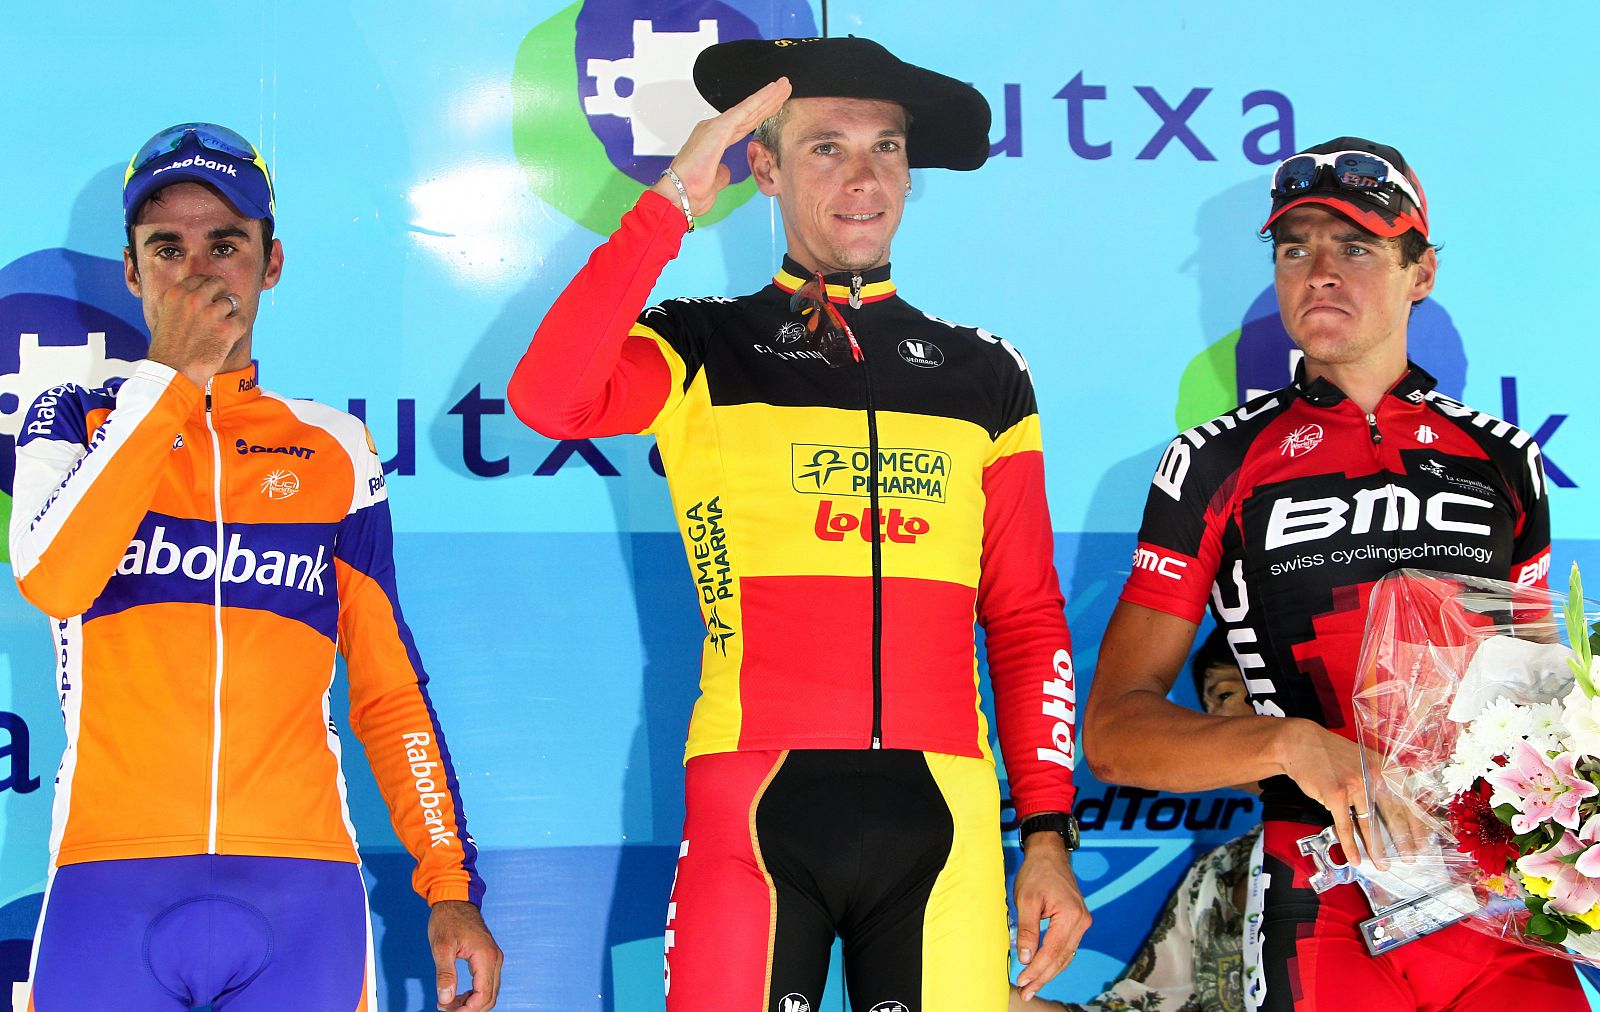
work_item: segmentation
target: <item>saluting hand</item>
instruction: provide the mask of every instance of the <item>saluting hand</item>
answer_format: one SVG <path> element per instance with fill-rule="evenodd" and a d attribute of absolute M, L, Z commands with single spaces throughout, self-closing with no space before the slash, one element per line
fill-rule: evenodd
<path fill-rule="evenodd" d="M 786 76 L 767 85 L 720 115 L 697 124 L 672 162 L 671 167 L 684 184 L 692 214 L 699 217 L 712 211 L 717 194 L 730 182 L 730 172 L 721 160 L 728 149 L 751 134 L 760 123 L 778 112 L 791 93 L 792 88 Z M 679 192 L 669 177 L 663 177 L 651 188 L 677 206 L 681 204 Z"/>

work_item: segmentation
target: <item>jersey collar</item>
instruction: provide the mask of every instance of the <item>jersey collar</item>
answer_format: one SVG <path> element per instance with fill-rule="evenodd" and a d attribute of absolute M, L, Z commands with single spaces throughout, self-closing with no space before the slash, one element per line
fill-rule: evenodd
<path fill-rule="evenodd" d="M 853 279 L 858 276 L 861 280 L 860 299 L 862 303 L 878 302 L 894 296 L 897 290 L 890 276 L 890 267 L 888 263 L 856 275 L 849 272 L 830 273 L 824 276 L 830 300 L 837 303 L 849 303 Z M 800 289 L 811 276 L 809 271 L 786 254 L 781 267 L 772 280 L 781 289 L 791 294 Z"/>
<path fill-rule="evenodd" d="M 225 407 L 253 400 L 260 395 L 257 365 L 253 361 L 243 369 L 215 374 L 211 384 L 211 391 L 213 406 Z"/>
<path fill-rule="evenodd" d="M 1319 407 L 1333 407 L 1346 400 L 1347 396 L 1340 388 L 1323 376 L 1307 381 L 1303 358 L 1296 368 L 1293 385 L 1297 394 L 1308 402 Z M 1436 386 L 1436 379 L 1425 370 L 1408 360 L 1406 371 L 1387 392 L 1386 396 L 1393 397 L 1410 404 L 1419 403 L 1427 392 Z"/>

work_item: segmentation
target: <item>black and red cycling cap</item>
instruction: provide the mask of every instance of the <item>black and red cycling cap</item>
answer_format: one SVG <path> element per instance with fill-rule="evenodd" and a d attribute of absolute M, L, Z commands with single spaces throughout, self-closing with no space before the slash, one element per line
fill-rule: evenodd
<path fill-rule="evenodd" d="M 1261 230 L 1265 234 L 1284 212 L 1309 203 L 1329 207 L 1376 236 L 1394 238 L 1414 229 L 1426 239 L 1428 235 L 1427 199 L 1415 173 L 1396 148 L 1357 137 L 1341 137 L 1303 150 L 1280 164 L 1272 176 L 1272 210 Z"/>
<path fill-rule="evenodd" d="M 988 160 L 991 111 L 986 98 L 970 84 L 902 61 L 878 43 L 848 35 L 841 38 L 745 39 L 716 44 L 699 53 L 692 77 L 703 98 L 719 111 L 725 111 L 777 78 L 789 77 L 795 98 L 824 97 L 893 101 L 906 109 L 910 117 L 906 145 L 909 166 L 973 170 Z"/>

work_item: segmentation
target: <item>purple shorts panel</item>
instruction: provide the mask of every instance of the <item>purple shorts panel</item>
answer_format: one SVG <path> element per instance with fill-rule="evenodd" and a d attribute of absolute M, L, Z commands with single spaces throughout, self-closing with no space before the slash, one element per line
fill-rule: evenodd
<path fill-rule="evenodd" d="M 370 947 L 366 896 L 358 865 L 305 859 L 199 855 L 80 863 L 57 868 L 44 903 L 33 980 L 33 1003 L 37 1012 L 111 1008 L 132 1012 L 170 1012 L 213 1004 L 217 1012 L 300 1009 L 310 1012 L 355 1012 L 363 1007 Z"/>

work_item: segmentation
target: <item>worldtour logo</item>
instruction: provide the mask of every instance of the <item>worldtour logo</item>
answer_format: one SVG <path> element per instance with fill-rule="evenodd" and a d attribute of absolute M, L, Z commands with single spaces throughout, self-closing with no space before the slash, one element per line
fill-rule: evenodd
<path fill-rule="evenodd" d="M 1280 453 L 1293 458 L 1298 457 L 1316 448 L 1323 441 L 1324 433 L 1322 427 L 1314 423 L 1299 427 L 1284 437 L 1280 444 Z"/>
<path fill-rule="evenodd" d="M 221 579 L 223 583 L 246 584 L 287 588 L 321 597 L 327 594 L 326 576 L 331 560 L 324 545 L 317 544 L 314 555 L 295 553 L 274 548 L 258 549 L 244 547 L 241 533 L 235 532 L 230 537 L 223 557 Z M 115 573 L 121 576 L 181 577 L 202 582 L 214 579 L 217 573 L 218 559 L 215 543 L 184 544 L 178 528 L 178 536 L 168 541 L 168 526 L 157 524 L 147 539 L 136 538 L 131 541 Z M 211 524 L 195 524 L 192 529 L 214 532 Z"/>

